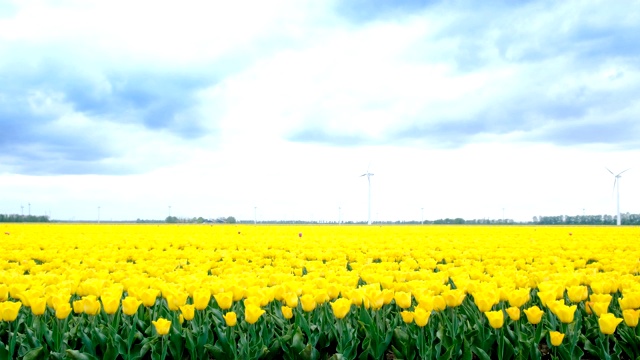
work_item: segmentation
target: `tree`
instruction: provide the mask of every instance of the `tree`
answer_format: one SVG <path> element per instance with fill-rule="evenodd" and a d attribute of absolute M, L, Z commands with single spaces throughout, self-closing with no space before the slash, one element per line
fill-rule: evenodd
<path fill-rule="evenodd" d="M 178 218 L 174 216 L 168 216 L 165 220 L 166 223 L 176 223 L 178 222 Z"/>

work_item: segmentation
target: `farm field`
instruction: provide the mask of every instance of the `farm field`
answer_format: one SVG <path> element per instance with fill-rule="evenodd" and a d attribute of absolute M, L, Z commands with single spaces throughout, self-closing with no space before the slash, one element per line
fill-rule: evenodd
<path fill-rule="evenodd" d="M 623 358 L 636 359 L 640 354 L 640 332 L 637 327 L 640 310 L 640 228 L 633 227 L 450 226 L 152 225 L 1 224 L 0 229 L 0 358 L 153 359 L 187 358 L 198 359 L 262 359 L 449 358 L 456 359 Z"/>

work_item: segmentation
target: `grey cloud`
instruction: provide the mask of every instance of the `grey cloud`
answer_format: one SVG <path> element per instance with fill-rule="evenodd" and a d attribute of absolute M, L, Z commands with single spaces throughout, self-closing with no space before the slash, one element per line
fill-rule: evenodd
<path fill-rule="evenodd" d="M 195 93 L 212 82 L 211 78 L 204 76 L 199 77 L 192 73 L 175 71 L 135 69 L 117 71 L 106 69 L 78 68 L 73 64 L 62 64 L 57 61 L 43 61 L 27 67 L 22 67 L 20 71 L 13 72 L 14 67 L 5 67 L 4 72 L 9 79 L 4 85 L 0 85 L 0 92 L 13 94 L 17 97 L 26 97 L 29 92 L 40 91 L 62 95 L 65 102 L 72 106 L 73 110 L 90 116 L 96 116 L 118 122 L 140 123 L 152 130 L 166 129 L 186 138 L 198 136 L 202 119 L 194 118 L 189 119 L 190 126 L 183 126 L 178 119 L 187 113 L 196 104 Z"/>
<path fill-rule="evenodd" d="M 287 140 L 295 142 L 322 143 L 341 146 L 354 146 L 375 144 L 374 140 L 364 136 L 356 134 L 332 131 L 315 126 L 313 127 L 303 128 L 292 133 L 288 136 Z"/>
<path fill-rule="evenodd" d="M 474 2 L 435 2 L 421 13 L 427 19 L 439 13 L 446 19 L 444 26 L 429 33 L 424 40 L 425 45 L 412 48 L 405 55 L 414 64 L 438 62 L 454 64 L 458 73 L 492 71 L 503 66 L 511 66 L 516 81 L 499 80 L 474 94 L 464 96 L 452 101 L 435 104 L 425 99 L 431 105 L 409 118 L 400 118 L 384 139 L 357 138 L 358 143 L 376 142 L 400 144 L 408 140 L 417 141 L 436 147 L 458 147 L 476 141 L 505 138 L 567 146 L 604 143 L 620 147 L 637 147 L 638 125 L 622 114 L 632 113 L 640 92 L 640 86 L 626 81 L 613 83 L 629 75 L 636 76 L 640 66 L 640 10 L 626 2 L 610 4 L 539 2 L 506 2 L 502 1 Z M 310 136 L 293 137 L 298 141 L 318 141 L 339 146 L 352 143 L 343 139 L 343 134 L 322 133 L 320 137 L 310 124 Z M 613 69 L 613 73 L 606 79 L 592 76 Z"/>
<path fill-rule="evenodd" d="M 637 149 L 640 145 L 640 138 L 637 137 L 640 132 L 640 125 L 637 120 L 625 118 L 620 120 L 612 121 L 605 123 L 581 122 L 568 122 L 545 128 L 532 132 L 527 138 L 532 141 L 543 141 L 565 146 L 592 144 L 607 144 L 622 149 Z"/>
<path fill-rule="evenodd" d="M 338 1 L 336 9 L 337 13 L 354 22 L 359 23 L 364 23 L 376 20 L 386 20 L 408 15 L 414 12 L 422 10 L 433 4 L 441 2 L 438 0 L 405 0 L 397 1 L 375 0 L 371 1 L 363 0 L 357 0 L 353 1 Z"/>
<path fill-rule="evenodd" d="M 22 62 L 5 60 L 4 64 L 0 61 L 0 147 L 2 158 L 9 159 L 15 171 L 22 173 L 75 173 L 87 171 L 92 173 L 133 172 L 138 170 L 116 165 L 105 166 L 100 163 L 107 159 L 120 156 L 118 146 L 108 134 L 103 134 L 99 122 L 127 125 L 137 124 L 151 132 L 159 131 L 172 134 L 178 138 L 189 139 L 198 138 L 210 133 L 208 119 L 202 119 L 195 109 L 198 104 L 197 91 L 213 82 L 210 75 L 197 76 L 189 71 L 136 69 L 114 70 L 87 65 L 81 66 L 42 56 Z M 58 121 L 65 116 L 79 116 L 94 122 L 96 126 L 89 125 L 59 129 Z"/>

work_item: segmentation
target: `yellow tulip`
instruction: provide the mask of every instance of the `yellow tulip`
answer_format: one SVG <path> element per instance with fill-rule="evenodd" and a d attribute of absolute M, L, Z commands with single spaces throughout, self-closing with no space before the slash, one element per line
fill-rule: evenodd
<path fill-rule="evenodd" d="M 318 305 L 322 304 L 330 300 L 330 298 L 326 291 L 322 290 L 315 292 L 314 295 L 315 300 Z"/>
<path fill-rule="evenodd" d="M 542 316 L 544 313 L 543 309 L 542 311 L 538 306 L 533 306 L 523 311 L 525 314 L 527 318 L 528 322 L 534 325 L 540 323 Z"/>
<path fill-rule="evenodd" d="M 530 300 L 530 288 L 519 288 L 521 289 L 512 290 L 508 293 L 507 298 L 510 306 L 519 308 L 521 307 Z"/>
<path fill-rule="evenodd" d="M 317 304 L 313 295 L 309 294 L 306 294 L 301 297 L 300 298 L 300 302 L 302 306 L 302 308 L 305 312 L 309 312 L 313 311 L 316 307 Z"/>
<path fill-rule="evenodd" d="M 233 301 L 234 297 L 233 292 L 222 292 L 224 293 L 219 293 L 214 295 L 215 300 L 218 305 L 222 310 L 226 310 L 230 309 L 233 303 Z"/>
<path fill-rule="evenodd" d="M 353 290 L 349 291 L 346 297 L 350 299 L 351 300 L 353 305 L 357 306 L 361 306 L 363 304 L 364 300 L 364 294 L 358 289 L 351 289 Z"/>
<path fill-rule="evenodd" d="M 253 304 L 248 304 L 245 308 L 245 321 L 250 324 L 255 324 L 259 319 L 265 312 L 265 310 L 264 310 L 258 306 Z"/>
<path fill-rule="evenodd" d="M 434 301 L 432 296 L 424 296 L 419 299 L 415 299 L 419 302 L 418 303 L 417 307 L 423 308 L 427 311 L 431 312 L 434 308 Z"/>
<path fill-rule="evenodd" d="M 640 310 L 629 309 L 625 309 L 622 313 L 626 325 L 630 327 L 636 327 L 638 324 L 640 316 Z"/>
<path fill-rule="evenodd" d="M 556 294 L 554 291 L 539 291 L 538 290 L 537 295 L 541 302 L 543 306 L 549 306 L 548 304 L 553 301 L 557 299 Z"/>
<path fill-rule="evenodd" d="M 507 308 L 506 311 L 512 321 L 517 321 L 519 320 L 521 315 L 520 309 L 521 308 L 512 306 L 512 307 Z"/>
<path fill-rule="evenodd" d="M 414 320 L 414 313 L 409 311 L 402 311 L 400 314 L 404 322 L 408 324 L 412 323 Z"/>
<path fill-rule="evenodd" d="M 152 321 L 157 333 L 162 336 L 166 335 L 169 333 L 171 326 L 171 321 L 168 320 L 163 318 L 160 318 L 156 321 Z"/>
<path fill-rule="evenodd" d="M 227 326 L 232 327 L 236 325 L 237 323 L 237 315 L 235 312 L 231 311 L 223 315 L 223 317 Z"/>
<path fill-rule="evenodd" d="M 549 334 L 552 346 L 559 346 L 561 345 L 564 338 L 565 334 L 561 333 L 557 331 L 550 331 Z"/>
<path fill-rule="evenodd" d="M 618 299 L 619 304 L 621 309 L 623 310 L 630 309 L 635 309 L 640 308 L 640 292 L 628 292 L 630 293 L 625 292 L 623 298 Z"/>
<path fill-rule="evenodd" d="M 445 310 L 447 305 L 443 296 L 439 295 L 433 297 L 434 301 L 434 310 L 439 311 Z"/>
<path fill-rule="evenodd" d="M 406 292 L 399 291 L 395 292 L 394 297 L 396 303 L 400 308 L 405 309 L 411 307 L 412 303 L 412 297 L 411 293 L 407 292 Z"/>
<path fill-rule="evenodd" d="M 193 292 L 193 302 L 196 310 L 203 310 L 207 308 L 210 301 L 211 296 L 211 292 L 207 289 L 198 289 Z"/>
<path fill-rule="evenodd" d="M 103 308 L 107 314 L 115 314 L 117 311 L 120 305 L 120 298 L 113 297 L 109 296 L 110 297 L 104 297 L 103 295 L 102 300 L 102 304 Z"/>
<path fill-rule="evenodd" d="M 466 296 L 465 292 L 461 289 L 452 289 L 454 290 L 449 290 L 442 293 L 442 297 L 444 298 L 445 302 L 448 307 L 456 307 L 462 304 Z"/>
<path fill-rule="evenodd" d="M 186 304 L 187 299 L 188 295 L 186 292 L 178 291 L 176 292 L 171 292 L 166 295 L 166 300 L 170 311 L 177 311 L 182 306 Z"/>
<path fill-rule="evenodd" d="M 327 287 L 327 293 L 330 298 L 331 299 L 335 299 L 340 295 L 340 291 L 336 285 L 332 284 Z"/>
<path fill-rule="evenodd" d="M 64 294 L 58 293 L 51 297 L 52 308 L 53 306 L 54 310 L 56 309 L 58 305 L 63 304 L 69 304 L 70 298 L 70 294 Z"/>
<path fill-rule="evenodd" d="M 99 314 L 101 309 L 101 305 L 94 295 L 88 295 L 82 298 L 83 304 L 83 312 L 89 315 L 95 315 Z"/>
<path fill-rule="evenodd" d="M 14 321 L 17 317 L 22 304 L 21 302 L 15 302 L 8 301 L 0 303 L 0 309 L 3 322 L 4 321 L 10 322 Z"/>
<path fill-rule="evenodd" d="M 600 294 L 594 293 L 589 296 L 589 300 L 595 302 L 605 303 L 610 304 L 610 303 L 612 299 L 612 295 L 608 294 Z"/>
<path fill-rule="evenodd" d="M 431 311 L 427 311 L 422 308 L 417 307 L 413 312 L 413 319 L 416 324 L 420 327 L 422 327 L 426 326 L 429 320 L 431 313 Z"/>
<path fill-rule="evenodd" d="M 609 304 L 610 303 L 598 302 L 589 302 L 587 305 L 591 311 L 593 313 L 598 317 L 608 312 Z"/>
<path fill-rule="evenodd" d="M 155 305 L 157 298 L 159 295 L 159 290 L 155 289 L 146 289 L 141 293 L 141 298 L 142 302 L 145 307 L 151 307 Z"/>
<path fill-rule="evenodd" d="M 189 305 L 184 305 L 179 307 L 180 310 L 185 320 L 190 321 L 194 318 L 195 314 L 195 306 L 192 304 L 187 304 Z"/>
<path fill-rule="evenodd" d="M 292 308 L 285 305 L 280 307 L 284 318 L 288 320 L 292 318 L 293 317 L 293 313 Z"/>
<path fill-rule="evenodd" d="M 585 306 L 585 310 L 587 314 L 591 315 L 593 313 L 592 310 L 592 306 L 596 303 L 592 301 L 586 301 L 584 302 Z"/>
<path fill-rule="evenodd" d="M 71 307 L 69 303 L 59 303 L 55 310 L 55 315 L 57 319 L 63 320 L 67 318 L 71 312 L 72 311 Z"/>
<path fill-rule="evenodd" d="M 331 306 L 335 317 L 338 319 L 341 319 L 345 317 L 349 312 L 351 308 L 351 300 L 349 299 L 344 298 L 340 298 L 330 303 Z"/>
<path fill-rule="evenodd" d="M 489 311 L 484 313 L 489 321 L 490 326 L 495 329 L 498 329 L 502 327 L 504 323 L 504 314 L 502 310 L 498 310 L 496 311 Z"/>
<path fill-rule="evenodd" d="M 230 288 L 230 292 L 233 294 L 232 299 L 234 301 L 239 301 L 243 298 L 244 298 L 246 293 L 246 289 L 242 286 L 232 285 Z"/>
<path fill-rule="evenodd" d="M 484 313 L 485 312 L 490 311 L 494 304 L 495 304 L 493 300 L 488 297 L 484 296 L 482 295 L 484 294 L 474 294 L 474 302 L 480 311 Z"/>
<path fill-rule="evenodd" d="M 37 298 L 32 298 L 30 302 L 31 312 L 32 310 L 33 315 L 42 315 L 45 313 L 47 304 L 45 298 L 39 297 Z"/>
<path fill-rule="evenodd" d="M 577 306 L 575 305 L 568 306 L 566 305 L 560 305 L 556 307 L 555 308 L 555 314 L 562 323 L 568 323 L 566 324 L 573 322 L 574 318 L 575 310 L 576 312 Z"/>
<path fill-rule="evenodd" d="M 7 300 L 9 296 L 9 289 L 7 285 L 3 283 L 4 284 L 0 284 L 0 302 L 3 302 Z"/>
<path fill-rule="evenodd" d="M 131 296 L 127 296 L 123 301 L 122 299 L 122 307 L 123 313 L 124 313 L 129 316 L 133 316 L 138 310 L 139 306 L 143 303 L 137 299 L 136 298 Z"/>
<path fill-rule="evenodd" d="M 569 300 L 573 303 L 579 303 L 587 299 L 588 297 L 588 288 L 585 286 L 580 285 L 576 286 L 571 286 L 567 288 L 567 294 L 569 298 Z"/>
<path fill-rule="evenodd" d="M 373 289 L 366 292 L 366 296 L 372 309 L 377 310 L 381 308 L 384 304 L 385 299 L 384 298 L 385 296 L 382 291 L 380 291 L 377 287 L 375 288 L 370 288 Z"/>
<path fill-rule="evenodd" d="M 78 300 L 73 301 L 73 310 L 75 314 L 82 314 L 84 311 L 84 304 L 82 299 Z"/>
<path fill-rule="evenodd" d="M 600 330 L 603 334 L 610 335 L 614 333 L 616 328 L 623 320 L 623 319 L 615 317 L 615 315 L 611 313 L 606 313 L 599 316 L 598 322 Z"/>

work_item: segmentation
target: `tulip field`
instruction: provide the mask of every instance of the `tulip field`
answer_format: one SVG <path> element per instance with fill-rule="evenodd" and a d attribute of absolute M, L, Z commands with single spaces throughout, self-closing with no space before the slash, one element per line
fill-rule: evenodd
<path fill-rule="evenodd" d="M 632 227 L 450 226 L 216 225 L 0 224 L 0 359 L 442 359 L 638 359 L 640 355 L 640 331 L 637 326 L 640 314 L 640 228 Z"/>

